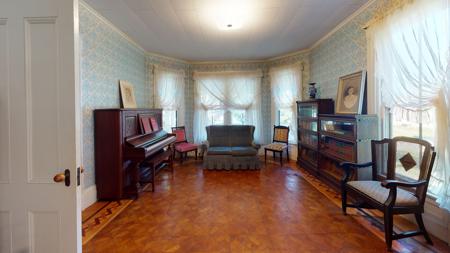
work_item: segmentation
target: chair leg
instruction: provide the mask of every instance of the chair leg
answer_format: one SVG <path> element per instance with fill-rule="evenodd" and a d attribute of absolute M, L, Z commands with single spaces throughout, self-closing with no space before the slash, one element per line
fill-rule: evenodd
<path fill-rule="evenodd" d="M 287 161 L 291 160 L 290 159 L 289 154 L 289 148 L 287 148 Z"/>
<path fill-rule="evenodd" d="M 283 155 L 283 153 L 281 150 L 280 155 L 280 161 L 281 167 L 283 164 L 283 157 L 282 159 Z"/>
<path fill-rule="evenodd" d="M 195 160 L 199 159 L 198 158 L 198 150 L 195 150 Z"/>
<path fill-rule="evenodd" d="M 265 158 L 265 163 L 267 163 L 267 151 L 265 148 L 264 152 Z"/>
<path fill-rule="evenodd" d="M 423 222 L 422 215 L 421 213 L 415 213 L 415 217 L 418 225 L 421 231 L 422 232 L 423 232 L 425 238 L 428 244 L 433 245 L 432 241 L 425 227 Z"/>
<path fill-rule="evenodd" d="M 171 172 L 172 178 L 173 180 L 174 170 L 174 161 L 173 157 L 169 157 L 169 165 Z"/>
<path fill-rule="evenodd" d="M 182 164 L 184 159 L 184 153 L 181 153 L 180 151 L 180 164 Z"/>
<path fill-rule="evenodd" d="M 341 190 L 342 207 L 342 211 L 344 215 L 347 215 L 346 211 L 347 207 L 347 193 L 345 185 L 345 183 L 342 183 Z"/>
<path fill-rule="evenodd" d="M 385 239 L 388 250 L 391 251 L 392 249 L 392 245 L 393 227 L 393 216 L 392 211 L 388 208 L 387 207 L 384 213 L 384 219 L 385 235 Z"/>

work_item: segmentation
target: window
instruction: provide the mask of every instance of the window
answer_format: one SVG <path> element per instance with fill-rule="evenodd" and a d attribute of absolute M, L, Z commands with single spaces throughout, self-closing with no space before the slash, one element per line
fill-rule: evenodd
<path fill-rule="evenodd" d="M 373 74 L 373 78 L 369 78 L 373 83 L 367 87 L 373 87 L 377 96 L 373 96 L 375 99 L 374 108 L 390 108 L 386 111 L 379 111 L 384 123 L 383 136 L 388 137 L 403 135 L 424 139 L 432 143 L 437 153 L 429 185 L 429 193 L 436 195 L 438 203 L 443 207 L 450 210 L 450 151 L 449 125 L 450 105 L 450 80 L 448 79 L 450 34 L 449 23 L 449 6 L 447 0 L 428 1 L 424 0 L 417 0 L 407 4 L 401 8 L 394 9 L 390 14 L 370 24 L 367 30 L 368 43 L 370 68 L 368 72 Z M 398 147 L 402 153 L 418 157 L 422 151 L 412 145 Z M 404 178 L 417 178 L 419 172 L 414 168 L 407 171 L 399 168 L 396 176 Z"/>
<path fill-rule="evenodd" d="M 387 137 L 391 138 L 399 136 L 403 136 L 417 138 L 425 140 L 434 145 L 436 134 L 436 110 L 434 107 L 428 110 L 416 112 L 412 111 L 397 106 L 392 108 L 386 108 L 387 121 L 386 121 Z M 410 145 L 399 145 L 397 148 L 397 156 L 401 157 L 409 152 L 413 157 L 418 164 L 422 161 L 419 160 L 422 154 L 422 150 L 418 146 Z M 417 180 L 419 176 L 419 167 L 417 166 L 407 171 L 403 169 L 398 159 L 397 160 L 398 166 L 396 172 L 399 177 L 407 179 L 412 179 Z"/>
<path fill-rule="evenodd" d="M 155 67 L 155 76 L 154 74 L 155 81 L 154 85 L 155 91 L 155 108 L 163 108 L 163 119 L 162 117 L 163 125 L 163 129 L 167 132 L 171 132 L 172 127 L 180 126 L 184 124 L 183 115 L 184 117 L 184 86 L 185 88 L 184 79 L 184 71 L 171 70 L 158 67 Z"/>
<path fill-rule="evenodd" d="M 279 125 L 286 126 L 290 126 L 292 125 L 294 121 L 293 116 L 291 110 L 287 109 L 279 109 L 278 112 L 278 117 L 277 122 Z"/>
<path fill-rule="evenodd" d="M 238 125 L 242 125 L 246 124 L 255 126 L 255 140 L 260 141 L 261 121 L 261 106 L 260 101 L 261 71 L 248 71 L 243 72 L 196 72 L 194 76 L 196 88 L 196 101 L 194 117 L 194 142 L 203 142 L 206 138 L 206 134 L 205 127 L 209 125 L 228 125 L 233 124 Z"/>
<path fill-rule="evenodd" d="M 301 66 L 297 65 L 291 66 L 270 69 L 270 74 L 272 98 L 272 125 L 281 125 L 290 127 L 289 138 L 289 143 L 297 143 L 296 111 L 296 101 L 300 99 L 301 93 Z"/>
<path fill-rule="evenodd" d="M 167 132 L 171 132 L 172 127 L 174 127 L 178 126 L 177 121 L 177 111 L 175 110 L 163 110 L 162 118 L 163 124 L 163 129 Z"/>
<path fill-rule="evenodd" d="M 208 125 L 223 125 L 225 122 L 224 117 L 225 111 L 223 110 L 208 110 L 207 113 L 208 121 Z"/>
<path fill-rule="evenodd" d="M 236 125 L 245 125 L 246 119 L 246 111 L 244 110 L 230 110 L 231 114 L 231 124 Z"/>

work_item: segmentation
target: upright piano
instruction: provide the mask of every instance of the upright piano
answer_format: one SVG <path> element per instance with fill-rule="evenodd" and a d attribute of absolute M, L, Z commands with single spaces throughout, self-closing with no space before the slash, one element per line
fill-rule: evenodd
<path fill-rule="evenodd" d="M 173 147 L 172 146 L 176 139 L 175 135 L 167 133 L 162 129 L 162 109 L 99 109 L 94 111 L 95 167 L 95 175 L 98 198 L 102 200 L 112 200 L 133 197 L 138 197 L 143 188 L 146 183 L 150 183 L 154 192 L 154 180 L 158 169 L 167 164 L 172 168 L 173 163 L 172 158 Z M 152 119 L 152 129 L 148 125 L 149 130 L 142 125 L 143 119 Z"/>

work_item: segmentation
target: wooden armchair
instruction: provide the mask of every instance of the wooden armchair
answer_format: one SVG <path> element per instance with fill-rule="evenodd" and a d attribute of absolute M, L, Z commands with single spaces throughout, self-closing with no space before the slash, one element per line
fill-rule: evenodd
<path fill-rule="evenodd" d="M 427 189 L 436 154 L 431 144 L 423 140 L 406 137 L 397 137 L 392 139 L 386 139 L 371 142 L 372 156 L 372 162 L 361 164 L 357 164 L 345 162 L 340 164 L 345 173 L 341 183 L 342 197 L 342 210 L 345 215 L 347 207 L 377 209 L 384 213 L 384 222 L 385 238 L 388 249 L 391 250 L 392 246 L 392 240 L 395 240 L 418 235 L 423 235 L 428 243 L 433 244 L 425 228 L 422 218 L 422 214 L 424 211 L 424 205 L 427 194 Z M 393 214 L 414 214 L 419 228 L 417 231 L 410 231 L 396 234 L 393 230 Z M 351 181 L 352 175 L 355 170 L 367 167 L 372 167 L 372 181 Z M 399 176 L 403 173 L 396 173 L 396 169 L 414 172 L 418 178 L 413 180 L 408 177 Z M 347 192 L 354 198 L 355 203 L 347 204 Z"/>

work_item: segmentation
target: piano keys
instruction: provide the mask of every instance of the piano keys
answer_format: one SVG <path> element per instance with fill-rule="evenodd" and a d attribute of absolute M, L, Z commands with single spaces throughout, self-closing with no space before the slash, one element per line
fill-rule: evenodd
<path fill-rule="evenodd" d="M 145 117 L 149 118 L 160 126 L 162 126 L 162 109 L 100 109 L 94 111 L 95 139 L 95 174 L 98 199 L 105 200 L 114 200 L 131 197 L 138 197 L 143 188 L 143 184 L 150 183 L 154 191 L 154 181 L 157 171 L 162 165 L 167 164 L 172 168 L 173 146 L 176 139 L 175 135 L 167 133 L 163 130 L 154 127 L 156 131 L 144 131 L 141 121 Z"/>

